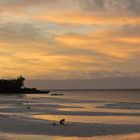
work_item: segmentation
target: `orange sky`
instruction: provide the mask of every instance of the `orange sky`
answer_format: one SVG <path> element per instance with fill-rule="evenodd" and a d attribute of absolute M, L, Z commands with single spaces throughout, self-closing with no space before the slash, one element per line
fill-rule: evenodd
<path fill-rule="evenodd" d="M 126 76 L 129 74 L 136 75 L 140 75 L 140 67 L 139 63 L 140 59 L 140 1 L 138 0 L 60 0 L 0 0 L 0 74 L 1 77 L 14 77 L 20 75 L 30 78 L 61 79 L 94 78 L 97 73 L 105 73 L 101 76 L 112 75 L 116 75 L 120 74 Z"/>

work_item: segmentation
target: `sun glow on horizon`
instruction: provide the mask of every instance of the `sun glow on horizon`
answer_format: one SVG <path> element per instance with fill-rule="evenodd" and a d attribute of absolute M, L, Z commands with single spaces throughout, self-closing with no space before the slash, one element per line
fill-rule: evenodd
<path fill-rule="evenodd" d="M 0 0 L 0 62 L 0 76 L 12 77 L 22 74 L 26 77 L 33 78 L 65 79 L 86 78 L 86 77 L 93 78 L 97 71 L 102 72 L 106 71 L 109 75 L 118 71 L 121 73 L 135 73 L 140 74 L 140 68 L 139 64 L 140 56 L 140 13 L 139 8 L 140 4 L 140 0 L 118 0 L 120 1 L 112 0 L 110 2 L 107 0 L 101 0 L 102 4 L 95 0 L 46 0 L 48 1 L 40 0 L 31 0 L 27 1 L 17 0 L 12 1 L 10 0 L 4 1 Z"/>

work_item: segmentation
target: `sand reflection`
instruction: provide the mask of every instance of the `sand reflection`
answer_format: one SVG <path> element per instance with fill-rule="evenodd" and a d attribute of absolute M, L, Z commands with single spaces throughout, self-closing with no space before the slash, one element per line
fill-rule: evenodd
<path fill-rule="evenodd" d="M 55 121 L 59 121 L 59 120 L 64 118 L 69 122 L 73 122 L 88 123 L 97 123 L 112 124 L 140 124 L 140 117 L 122 116 L 84 116 L 68 115 L 33 115 L 33 118 L 45 120 Z"/>
<path fill-rule="evenodd" d="M 135 134 L 121 135 L 114 135 L 102 136 L 88 137 L 84 138 L 86 137 L 67 137 L 53 136 L 37 135 L 27 135 L 11 134 L 2 134 L 1 132 L 0 136 L 1 134 L 0 139 L 3 140 L 40 140 L 38 139 L 43 140 L 140 140 L 140 134 L 136 133 Z"/>
<path fill-rule="evenodd" d="M 70 137 L 72 138 L 68 137 L 63 137 L 65 138 L 61 137 L 57 137 L 57 138 L 53 140 L 140 140 L 140 134 L 130 134 L 128 135 L 119 135 L 111 136 L 113 135 L 105 136 L 101 136 L 88 138 L 78 137 Z"/>

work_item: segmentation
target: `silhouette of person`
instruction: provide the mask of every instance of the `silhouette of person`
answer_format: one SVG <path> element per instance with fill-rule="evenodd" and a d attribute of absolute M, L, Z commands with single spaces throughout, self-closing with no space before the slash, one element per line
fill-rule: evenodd
<path fill-rule="evenodd" d="M 58 122 L 62 125 L 65 125 L 65 119 L 63 119 Z"/>

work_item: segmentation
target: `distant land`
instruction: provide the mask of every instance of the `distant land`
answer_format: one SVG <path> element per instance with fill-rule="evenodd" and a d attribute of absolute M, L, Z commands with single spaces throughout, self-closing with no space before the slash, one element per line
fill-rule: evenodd
<path fill-rule="evenodd" d="M 19 94 L 26 93 L 24 94 L 29 93 L 49 93 L 49 92 L 48 90 L 42 91 L 35 88 L 29 88 L 28 86 L 28 88 L 24 86 L 25 78 L 21 76 L 20 76 L 15 79 L 0 79 L 0 94 L 6 94 L 4 93 L 9 94 L 13 94 L 17 93 Z"/>
<path fill-rule="evenodd" d="M 79 89 L 86 90 L 114 90 L 112 89 L 119 90 L 136 90 L 140 89 L 140 77 L 114 77 L 112 78 L 101 78 L 89 79 L 85 79 L 67 80 L 55 80 L 31 79 L 29 81 L 29 79 L 25 81 L 25 85 L 28 87 L 35 87 L 39 89 L 47 89 L 51 90 L 55 89 L 68 90 L 81 90 Z"/>

